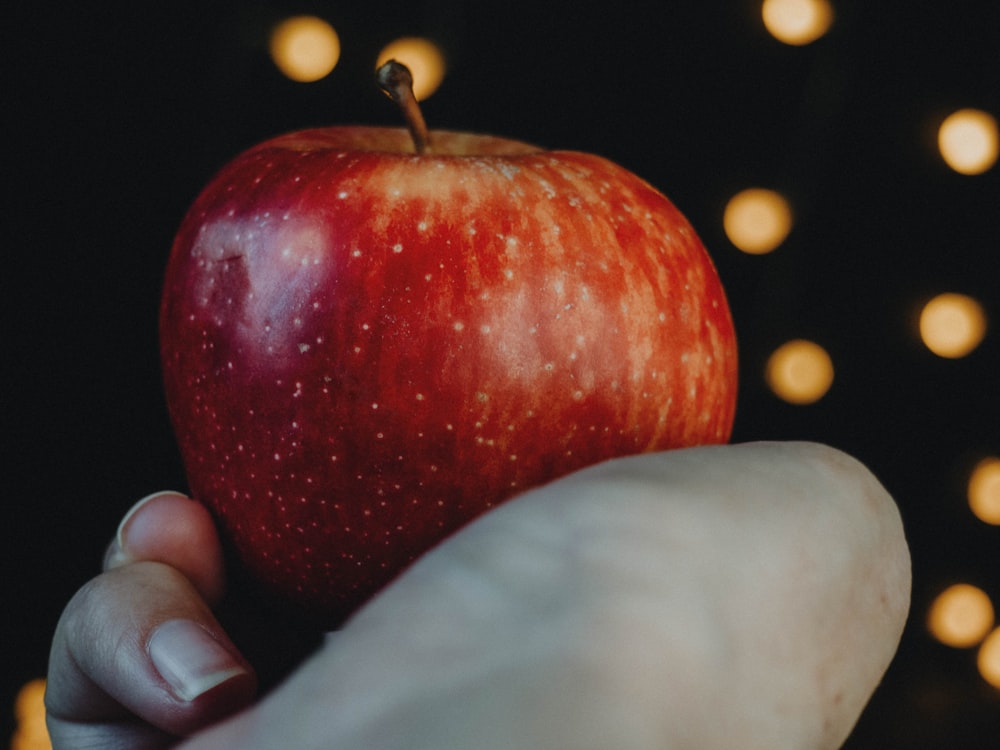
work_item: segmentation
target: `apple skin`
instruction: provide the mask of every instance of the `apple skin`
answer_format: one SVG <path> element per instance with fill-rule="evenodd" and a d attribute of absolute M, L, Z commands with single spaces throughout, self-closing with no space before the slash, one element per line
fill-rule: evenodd
<path fill-rule="evenodd" d="M 192 494 L 210 507 L 241 565 L 268 589 L 335 625 L 431 546 L 476 516 L 522 491 L 612 457 L 729 440 L 736 403 L 737 358 L 733 321 L 715 268 L 692 227 L 668 199 L 634 174 L 596 155 L 544 150 L 514 140 L 434 130 L 431 151 L 417 156 L 404 128 L 334 127 L 287 134 L 253 147 L 227 164 L 196 199 L 176 235 L 166 273 L 159 328 L 166 397 Z"/>

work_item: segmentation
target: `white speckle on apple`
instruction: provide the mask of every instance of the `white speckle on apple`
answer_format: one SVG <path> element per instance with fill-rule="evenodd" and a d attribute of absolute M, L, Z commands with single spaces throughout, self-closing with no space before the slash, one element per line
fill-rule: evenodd
<path fill-rule="evenodd" d="M 420 221 L 417 226 L 418 231 L 423 232 L 427 231 L 428 227 L 428 225 L 426 221 Z"/>
<path fill-rule="evenodd" d="M 371 404 L 371 408 L 374 410 L 376 410 L 379 408 L 379 404 L 376 402 Z"/>
<path fill-rule="evenodd" d="M 520 172 L 520 168 L 512 164 L 505 162 L 499 162 L 498 168 L 505 178 L 511 181 L 513 181 Z"/>
<path fill-rule="evenodd" d="M 482 325 L 480 328 L 480 332 L 485 335 L 488 335 L 491 331 L 491 327 L 488 325 Z"/>
<path fill-rule="evenodd" d="M 403 245 L 399 243 L 395 243 L 397 244 L 394 244 L 392 249 L 394 254 L 398 254 L 402 253 L 403 249 Z"/>
<path fill-rule="evenodd" d="M 347 198 L 348 196 L 348 192 L 346 191 L 339 191 L 337 195 L 338 199 L 343 200 Z"/>
<path fill-rule="evenodd" d="M 415 397 L 417 401 L 421 401 L 425 400 L 425 396 L 421 393 L 417 393 Z"/>
<path fill-rule="evenodd" d="M 464 330 L 464 323 L 460 321 L 458 321 L 453 324 L 453 329 L 458 332 L 460 332 Z"/>
<path fill-rule="evenodd" d="M 304 353 L 308 352 L 311 348 L 310 344 L 304 343 L 299 343 L 298 348 L 299 348 L 299 352 L 304 354 Z"/>

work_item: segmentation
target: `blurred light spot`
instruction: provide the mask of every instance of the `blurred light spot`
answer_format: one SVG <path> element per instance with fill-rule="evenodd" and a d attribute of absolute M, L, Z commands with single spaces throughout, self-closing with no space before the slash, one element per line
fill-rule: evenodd
<path fill-rule="evenodd" d="M 980 461 L 973 470 L 968 483 L 968 502 L 975 516 L 987 524 L 1000 525 L 1000 457 L 991 457 Z"/>
<path fill-rule="evenodd" d="M 938 144 L 940 152 L 948 166 L 960 173 L 968 175 L 980 174 L 991 168 L 997 160 L 1000 140 L 997 121 L 993 116 L 986 112 L 974 109 L 963 109 L 955 112 L 946 118 L 940 127 L 938 134 Z"/>
<path fill-rule="evenodd" d="M 933 353 L 946 358 L 959 358 L 965 356 L 974 350 L 984 338 L 986 331 L 986 318 L 982 306 L 975 300 L 965 295 L 953 293 L 944 293 L 935 297 L 925 305 L 920 315 L 919 325 L 920 335 L 924 343 Z"/>
<path fill-rule="evenodd" d="M 762 17 L 766 28 L 776 39 L 790 45 L 803 45 L 811 43 L 825 34 L 833 23 L 834 13 L 831 4 L 826 0 L 764 0 L 762 7 Z"/>
<path fill-rule="evenodd" d="M 22 687 L 17 696 L 15 703 L 15 715 L 17 726 L 11 741 L 11 750 L 51 750 L 51 745 L 45 722 L 44 694 L 46 682 L 40 678 L 29 682 Z"/>
<path fill-rule="evenodd" d="M 823 397 L 832 385 L 834 374 L 832 361 L 825 349 L 813 342 L 799 339 L 787 342 L 773 352 L 767 363 L 765 375 L 767 384 L 778 397 L 792 404 L 803 405 L 812 403 Z"/>
<path fill-rule="evenodd" d="M 270 39 L 270 54 L 275 64 L 283 74 L 294 81 L 303 82 L 311 82 L 319 80 L 328 75 L 337 64 L 340 54 L 340 41 L 335 29 L 323 19 L 313 16 L 296 16 L 287 19 L 276 26 L 272 32 Z"/>
<path fill-rule="evenodd" d="M 928 613 L 927 626 L 933 636 L 943 644 L 958 648 L 972 647 L 981 642 L 994 624 L 994 608 L 987 594 L 979 588 L 969 584 L 959 583 L 949 587 L 939 594 L 932 603 Z"/>
<path fill-rule="evenodd" d="M 790 232 L 792 224 L 792 213 L 789 205 L 785 198 L 775 191 L 759 188 L 750 188 L 739 193 L 732 197 L 725 208 L 723 219 L 724 230 L 732 243 L 741 250 L 750 254 L 764 254 L 772 251 L 782 243 Z"/>
<path fill-rule="evenodd" d="M 417 37 L 402 37 L 388 44 L 379 54 L 376 61 L 376 69 L 392 58 L 405 65 L 410 69 L 414 82 L 414 94 L 418 100 L 426 99 L 438 89 L 444 77 L 446 64 L 443 53 L 435 43 L 425 38 Z"/>
<path fill-rule="evenodd" d="M 1000 628 L 997 628 L 986 637 L 979 650 L 977 658 L 977 666 L 982 677 L 990 684 L 996 688 L 1000 688 Z"/>

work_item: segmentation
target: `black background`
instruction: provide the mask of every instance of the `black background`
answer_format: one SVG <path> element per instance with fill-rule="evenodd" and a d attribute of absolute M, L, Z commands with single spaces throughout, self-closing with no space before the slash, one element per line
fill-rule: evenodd
<path fill-rule="evenodd" d="M 1000 4 L 985 1 L 835 2 L 838 17 L 830 35 L 805 48 L 785 46 L 765 33 L 756 1 L 590 3 L 434 0 L 393 3 L 304 2 L 198 3 L 175 0 L 123 5 L 10 3 L 1 22 L 4 87 L 2 331 L 3 629 L 0 633 L 0 713 L 24 681 L 43 675 L 51 629 L 70 594 L 97 571 L 104 546 L 125 508 L 152 489 L 185 487 L 160 391 L 155 324 L 161 277 L 173 232 L 198 189 L 228 158 L 265 137 L 309 125 L 398 122 L 394 110 L 370 82 L 374 58 L 383 45 L 400 34 L 424 34 L 437 40 L 448 54 L 449 72 L 441 89 L 423 105 L 431 126 L 491 132 L 551 146 L 597 152 L 640 174 L 669 195 L 700 230 L 727 287 L 741 342 L 742 384 L 735 439 L 802 438 L 833 443 L 867 462 L 900 502 L 912 547 L 915 579 L 912 620 L 896 660 L 848 747 L 993 748 L 1000 736 L 1000 693 L 977 676 L 973 653 L 936 645 L 922 626 L 928 603 L 944 585 L 961 579 L 982 586 L 1000 605 L 1000 530 L 977 521 L 964 503 L 967 470 L 981 456 L 1000 453 L 1000 167 L 976 178 L 957 175 L 934 151 L 934 129 L 952 109 L 972 105 L 1000 115 Z M 276 20 L 298 12 L 315 12 L 335 24 L 344 45 L 340 64 L 328 78 L 313 84 L 292 84 L 275 70 L 266 53 L 267 31 Z M 748 257 L 731 247 L 721 229 L 722 206 L 735 191 L 753 185 L 777 188 L 791 198 L 797 222 L 787 242 L 770 256 Z M 969 293 L 983 302 L 994 328 L 973 355 L 957 361 L 940 360 L 919 344 L 914 318 L 922 303 L 941 290 Z M 813 338 L 828 349 L 837 369 L 832 391 L 813 407 L 791 407 L 769 394 L 760 377 L 768 352 L 791 337 Z"/>

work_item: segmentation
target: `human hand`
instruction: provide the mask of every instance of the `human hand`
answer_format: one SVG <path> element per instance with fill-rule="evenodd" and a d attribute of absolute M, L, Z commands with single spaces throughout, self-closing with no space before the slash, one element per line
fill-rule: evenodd
<path fill-rule="evenodd" d="M 116 537 L 105 554 L 104 573 L 86 584 L 67 605 L 55 632 L 51 652 L 46 697 L 48 725 L 54 747 L 133 748 L 165 747 L 248 704 L 255 696 L 256 676 L 212 614 L 211 606 L 219 602 L 225 588 L 221 548 L 212 519 L 204 506 L 176 493 L 160 493 L 141 500 L 123 519 Z"/>
<path fill-rule="evenodd" d="M 895 652 L 909 603 L 909 558 L 896 506 L 866 469 L 837 451 L 812 444 L 755 444 L 694 449 L 627 458 L 595 466 L 517 498 L 484 516 L 422 558 L 356 615 L 282 685 L 257 705 L 192 737 L 183 749 L 253 748 L 623 748 L 840 747 Z M 98 578 L 91 593 L 69 605 L 54 643 L 49 700 L 55 746 L 80 746 L 89 722 L 104 722 L 110 729 L 92 747 L 161 747 L 213 719 L 208 706 L 232 708 L 249 699 L 252 679 L 238 673 L 212 691 L 186 705 L 157 674 L 146 640 L 159 621 L 188 617 L 211 618 L 204 597 L 221 569 L 198 555 L 196 560 L 133 561 Z M 126 547 L 135 560 L 132 532 L 145 512 L 190 513 L 177 499 L 150 502 L 125 526 Z M 102 610 L 131 612 L 126 625 L 101 627 Z M 144 603 L 166 580 L 175 593 L 159 608 Z M 127 724 L 122 706 L 161 728 L 154 734 L 136 718 Z M 127 646 L 105 664 L 98 657 L 118 641 Z M 185 587 L 178 577 L 202 582 Z M 228 648 L 221 631 L 209 631 Z"/>

